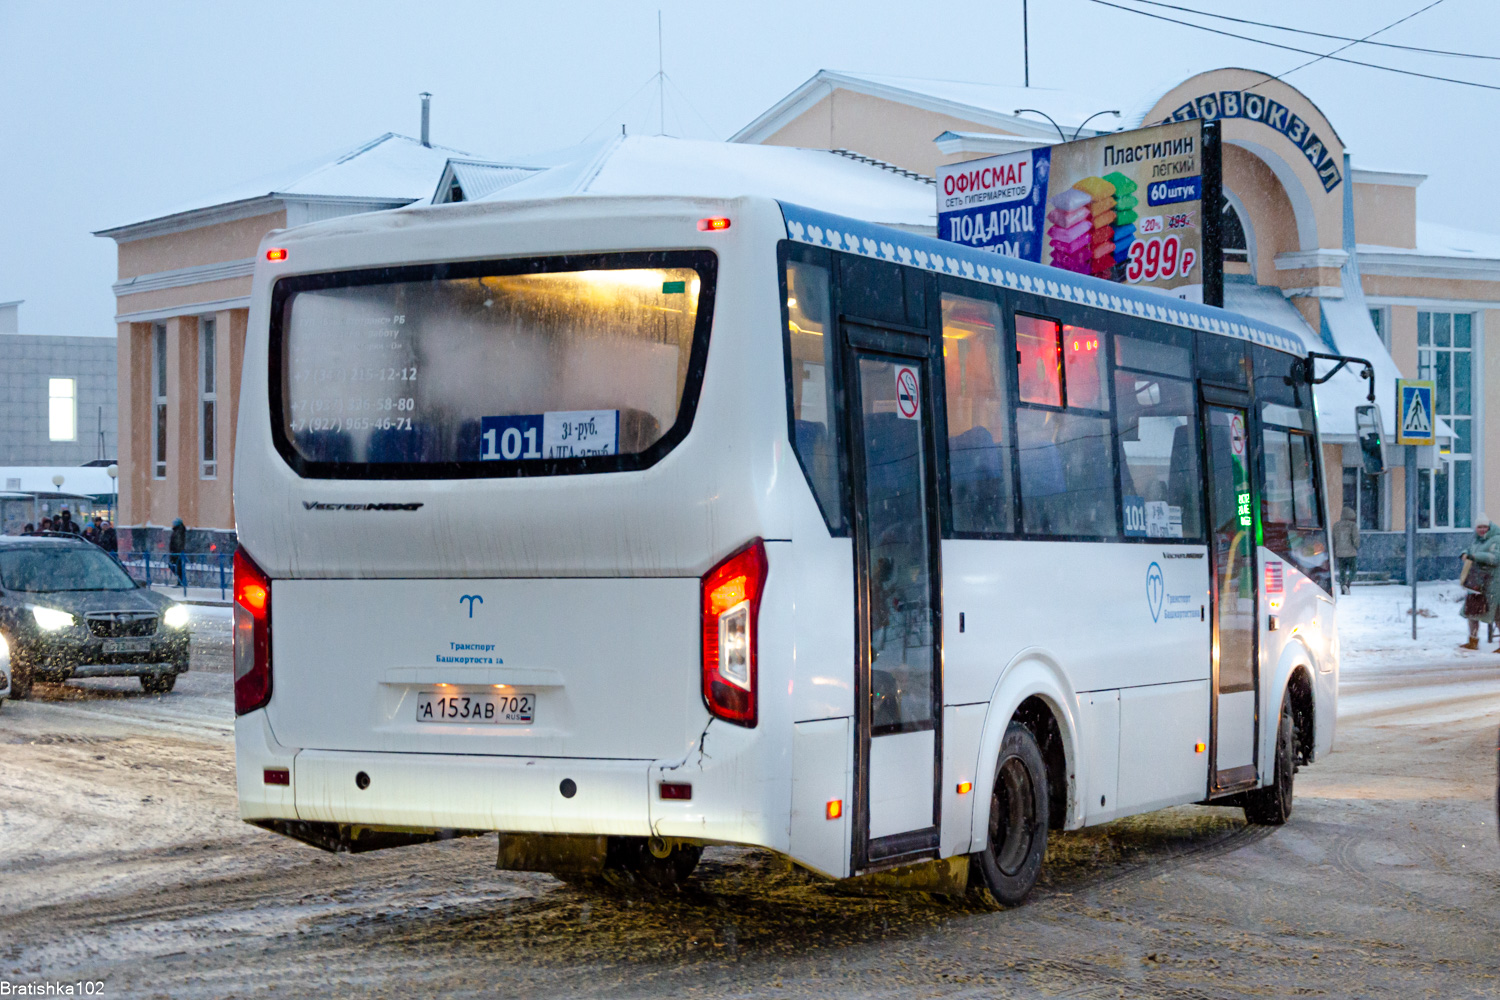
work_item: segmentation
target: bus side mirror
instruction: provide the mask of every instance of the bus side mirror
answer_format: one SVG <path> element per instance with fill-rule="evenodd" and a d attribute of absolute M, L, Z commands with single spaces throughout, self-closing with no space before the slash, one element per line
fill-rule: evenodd
<path fill-rule="evenodd" d="M 1360 450 L 1364 473 L 1372 476 L 1379 475 L 1387 471 L 1387 465 L 1382 434 L 1382 424 L 1380 411 L 1377 404 L 1356 406 L 1356 432 Z"/>

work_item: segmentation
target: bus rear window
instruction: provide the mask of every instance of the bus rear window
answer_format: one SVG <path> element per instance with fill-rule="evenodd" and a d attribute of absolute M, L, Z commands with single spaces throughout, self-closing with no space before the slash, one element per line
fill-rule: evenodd
<path fill-rule="evenodd" d="M 596 472 L 648 466 L 687 433 L 705 353 L 714 271 L 712 255 L 683 252 L 465 264 L 288 278 L 278 283 L 272 312 L 273 391 L 277 445 L 297 471 L 313 477 L 415 478 Z"/>

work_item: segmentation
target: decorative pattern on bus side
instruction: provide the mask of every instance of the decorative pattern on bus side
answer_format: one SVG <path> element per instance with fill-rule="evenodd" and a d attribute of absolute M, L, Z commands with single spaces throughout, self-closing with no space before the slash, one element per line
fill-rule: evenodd
<path fill-rule="evenodd" d="M 843 251 L 1038 295 L 1232 337 L 1299 355 L 1308 351 L 1300 339 L 1274 327 L 1241 317 L 1231 320 L 1195 303 L 1132 292 L 1116 284 L 925 237 L 784 202 L 781 206 L 789 238 L 796 242 Z"/>

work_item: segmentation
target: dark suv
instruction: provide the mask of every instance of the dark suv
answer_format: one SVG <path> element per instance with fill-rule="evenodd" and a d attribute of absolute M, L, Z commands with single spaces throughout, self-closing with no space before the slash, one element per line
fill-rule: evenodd
<path fill-rule="evenodd" d="M 26 699 L 34 680 L 62 681 L 74 677 L 138 676 L 148 693 L 166 693 L 174 687 L 176 675 L 189 669 L 190 632 L 188 608 L 136 583 L 113 557 L 85 540 L 66 536 L 0 536 L 0 629 L 10 649 L 11 698 Z"/>

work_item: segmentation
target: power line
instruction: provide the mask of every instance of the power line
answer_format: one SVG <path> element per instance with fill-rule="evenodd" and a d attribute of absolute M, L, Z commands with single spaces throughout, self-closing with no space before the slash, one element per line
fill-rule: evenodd
<path fill-rule="evenodd" d="M 1214 34 L 1316 57 L 1341 63 L 1360 66 L 1408 76 L 1496 91 L 1500 91 L 1500 85 L 1495 85 L 1425 73 L 1331 55 L 1226 31 L 1141 10 L 1102 0 L 1089 0 L 1089 2 L 1145 17 L 1192 28 Z"/>
<path fill-rule="evenodd" d="M 1369 37 L 1358 39 L 1304 29 L 1224 15 L 1154 0 L 1132 0 L 1139 4 L 1184 12 L 1208 18 L 1345 42 L 1357 42 L 1369 45 L 1423 54 L 1495 61 L 1500 61 L 1500 56 L 1436 49 L 1385 42 L 1369 41 Z"/>
<path fill-rule="evenodd" d="M 1328 53 L 1317 57 L 1271 78 L 1278 81 L 1295 72 L 1322 60 L 1329 58 L 1365 40 L 1390 29 L 1444 2 L 1444 0 L 1433 0 L 1433 2 L 1373 32 L 1361 39 L 1350 40 L 1347 44 Z M 1260 86 L 1269 81 L 1263 81 L 1254 86 Z"/>

